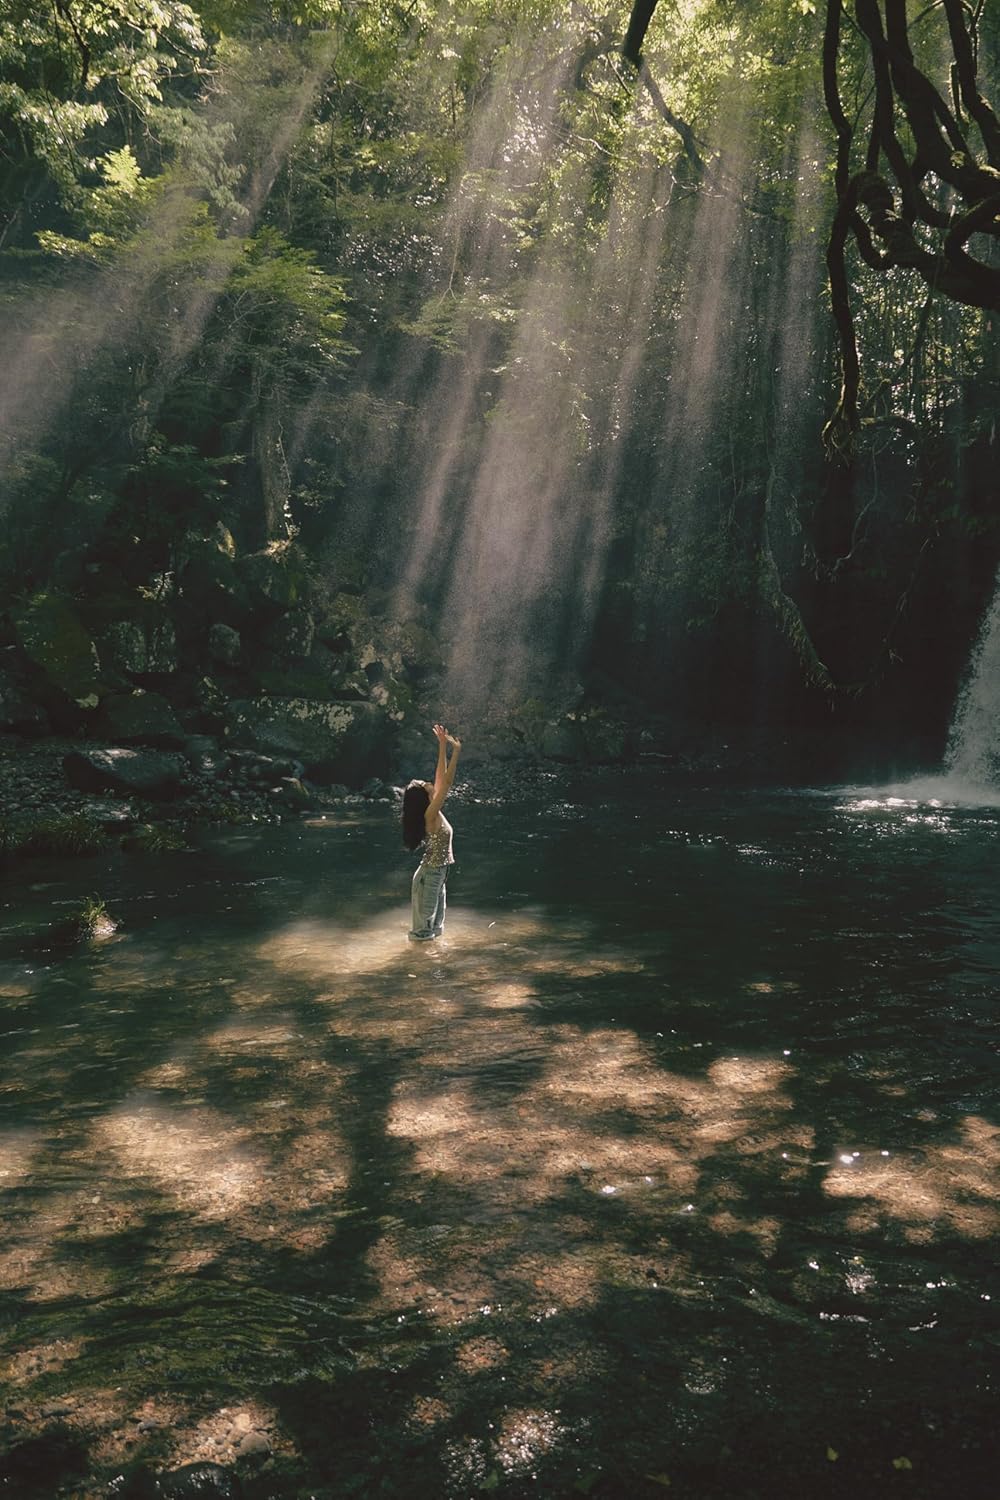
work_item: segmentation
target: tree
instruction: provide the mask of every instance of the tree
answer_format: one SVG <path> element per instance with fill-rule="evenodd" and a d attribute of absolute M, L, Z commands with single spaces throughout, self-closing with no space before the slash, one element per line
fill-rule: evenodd
<path fill-rule="evenodd" d="M 977 64 L 983 0 L 972 6 L 957 0 L 942 0 L 951 57 L 950 101 L 916 60 L 910 34 L 937 9 L 929 5 L 911 25 L 904 0 L 856 0 L 855 20 L 872 84 L 870 115 L 863 143 L 864 161 L 856 160 L 855 144 L 861 134 L 846 112 L 841 98 L 840 65 L 843 46 L 842 0 L 828 0 L 823 53 L 825 102 L 837 136 L 836 213 L 831 228 L 827 255 L 833 310 L 841 344 L 842 388 L 837 407 L 823 434 L 830 453 L 851 454 L 859 423 L 860 364 L 845 255 L 852 242 L 867 266 L 880 273 L 898 267 L 913 271 L 930 292 L 974 308 L 1000 311 L 1000 121 L 979 86 Z"/>

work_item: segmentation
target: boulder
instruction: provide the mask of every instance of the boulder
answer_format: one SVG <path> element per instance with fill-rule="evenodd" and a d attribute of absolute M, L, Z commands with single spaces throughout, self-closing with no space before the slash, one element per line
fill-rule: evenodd
<path fill-rule="evenodd" d="M 313 795 L 298 777 L 282 777 L 278 783 L 269 790 L 272 798 L 283 806 L 293 809 L 305 810 L 311 807 L 313 803 Z"/>
<path fill-rule="evenodd" d="M 291 610 L 271 623 L 264 632 L 263 643 L 269 650 L 282 657 L 308 658 L 313 648 L 315 633 L 315 625 L 312 617 L 306 610 Z"/>
<path fill-rule="evenodd" d="M 234 666 L 239 662 L 241 653 L 241 638 L 237 629 L 220 622 L 210 626 L 208 639 L 209 655 L 213 662 L 226 666 Z"/>
<path fill-rule="evenodd" d="M 215 779 L 229 768 L 231 761 L 230 756 L 209 736 L 190 736 L 184 742 L 183 751 L 189 767 L 199 775 L 209 779 Z"/>
<path fill-rule="evenodd" d="M 101 662 L 106 667 L 125 674 L 139 674 L 146 671 L 148 658 L 145 632 L 137 620 L 118 620 L 111 623 L 100 636 L 98 643 Z"/>
<path fill-rule="evenodd" d="M 372 702 L 383 708 L 389 718 L 398 723 L 403 722 L 415 710 L 415 702 L 412 690 L 407 684 L 394 679 L 380 681 L 371 687 L 370 696 Z"/>
<path fill-rule="evenodd" d="M 234 771 L 245 780 L 262 785 L 269 785 L 279 778 L 287 776 L 300 777 L 303 771 L 303 764 L 299 761 L 287 758 L 278 758 L 253 751 L 236 749 L 231 752 L 230 758 Z"/>
<path fill-rule="evenodd" d="M 15 614 L 15 629 L 18 643 L 26 656 L 41 669 L 52 684 L 81 707 L 92 708 L 98 704 L 100 689 L 98 680 L 99 662 L 96 648 L 68 599 L 56 593 L 43 591 L 33 595 Z"/>
<path fill-rule="evenodd" d="M 221 523 L 217 534 L 209 536 L 187 535 L 178 549 L 177 570 L 180 589 L 188 608 L 207 613 L 220 607 L 225 611 L 241 602 L 242 587 L 234 565 L 235 544 L 229 531 Z"/>
<path fill-rule="evenodd" d="M 147 657 L 145 672 L 158 675 L 170 675 L 178 671 L 179 661 L 176 633 L 173 621 L 165 615 L 147 625 L 146 635 Z"/>
<path fill-rule="evenodd" d="M 407 673 L 418 677 L 428 673 L 439 673 L 443 667 L 443 658 L 437 638 L 427 629 L 414 620 L 387 627 L 386 636 L 391 646 L 398 655 Z"/>
<path fill-rule="evenodd" d="M 322 642 L 338 653 L 348 649 L 354 642 L 366 619 L 361 598 L 354 594 L 342 592 L 332 597 L 322 618 L 317 627 L 317 635 Z"/>
<path fill-rule="evenodd" d="M 630 737 L 626 725 L 621 721 L 610 718 L 601 711 L 578 713 L 577 720 L 583 739 L 586 760 L 596 763 L 620 763 L 629 757 L 630 747 Z"/>
<path fill-rule="evenodd" d="M 583 760 L 585 753 L 585 744 L 580 725 L 569 715 L 557 721 L 549 721 L 542 727 L 539 738 L 539 751 L 545 758 L 565 762 L 575 762 Z"/>
<path fill-rule="evenodd" d="M 301 603 L 308 593 L 308 581 L 303 561 L 296 549 L 290 543 L 274 543 L 261 551 L 247 555 L 236 562 L 236 572 L 252 604 L 268 608 L 277 613 L 289 610 Z"/>
<path fill-rule="evenodd" d="M 212 679 L 208 677 L 201 677 L 194 686 L 193 695 L 198 708 L 205 714 L 212 717 L 219 718 L 223 715 L 227 705 L 227 698 L 221 687 Z"/>
<path fill-rule="evenodd" d="M 330 691 L 339 699 L 352 702 L 362 702 L 370 699 L 371 685 L 365 673 L 346 663 L 333 671 L 330 678 Z"/>
<path fill-rule="evenodd" d="M 141 618 L 118 619 L 109 623 L 99 636 L 99 653 L 102 664 L 110 671 L 133 676 L 148 674 L 169 675 L 177 671 L 179 662 L 175 627 L 171 618 L 161 609 L 152 606 Z"/>
<path fill-rule="evenodd" d="M 179 746 L 185 741 L 185 733 L 167 700 L 155 693 L 138 689 L 131 693 L 109 695 L 102 703 L 96 719 L 95 732 L 120 743 L 140 743 L 165 746 Z"/>
<path fill-rule="evenodd" d="M 328 667 L 324 670 L 323 660 L 315 651 L 307 658 L 295 660 L 270 656 L 255 664 L 259 693 L 267 696 L 304 698 L 325 702 L 342 695 L 335 687 L 336 673 Z M 360 696 L 367 699 L 367 683 L 365 680 L 365 690 Z"/>
<path fill-rule="evenodd" d="M 252 700 L 234 701 L 228 705 L 226 720 L 227 733 L 233 744 L 256 748 L 267 753 L 290 756 L 302 762 L 306 776 L 323 784 L 332 780 L 352 782 L 388 773 L 393 729 L 386 715 L 373 704 L 320 702 L 302 698 L 265 697 Z"/>
<path fill-rule="evenodd" d="M 176 791 L 185 768 L 185 762 L 181 756 L 160 751 L 114 748 L 70 751 L 63 759 L 64 774 L 72 787 L 85 792 L 101 792 L 107 790 L 157 799 L 170 797 Z"/>

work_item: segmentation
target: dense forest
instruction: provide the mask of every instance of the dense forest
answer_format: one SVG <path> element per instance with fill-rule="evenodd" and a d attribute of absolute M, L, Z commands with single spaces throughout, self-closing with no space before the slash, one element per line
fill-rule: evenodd
<path fill-rule="evenodd" d="M 589 722 L 588 754 L 617 753 L 616 725 L 666 721 L 689 732 L 839 727 L 890 757 L 937 756 L 1000 557 L 996 495 L 1000 186 L 1000 12 L 983 4 L 701 0 L 593 9 L 577 0 L 203 0 L 56 0 L 44 7 L 8 0 L 0 17 L 0 295 L 3 299 L 0 709 L 8 730 L 156 739 L 166 725 L 263 741 L 281 714 L 359 729 L 367 744 L 405 730 L 426 698 L 560 754 Z"/>

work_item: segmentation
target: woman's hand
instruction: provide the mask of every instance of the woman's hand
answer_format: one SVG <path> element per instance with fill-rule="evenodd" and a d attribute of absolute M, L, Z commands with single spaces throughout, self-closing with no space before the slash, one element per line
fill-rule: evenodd
<path fill-rule="evenodd" d="M 461 749 L 461 740 L 458 738 L 446 732 L 445 736 L 447 741 L 454 749 Z"/>
<path fill-rule="evenodd" d="M 437 740 L 440 742 L 446 741 L 450 738 L 444 726 L 436 722 L 433 726 L 433 732 Z"/>

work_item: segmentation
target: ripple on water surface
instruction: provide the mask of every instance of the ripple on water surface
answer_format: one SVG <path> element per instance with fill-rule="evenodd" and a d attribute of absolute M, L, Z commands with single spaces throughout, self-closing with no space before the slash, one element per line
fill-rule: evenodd
<path fill-rule="evenodd" d="M 7 1326 L 8 1370 L 27 1432 L 44 1428 L 46 1404 L 65 1399 L 109 1463 L 133 1451 L 139 1413 L 147 1450 L 166 1461 L 236 1457 L 246 1422 L 265 1432 L 278 1461 L 320 1474 L 331 1457 L 363 1488 L 456 1495 L 535 1483 L 587 1493 L 610 1475 L 684 1475 L 739 1430 L 777 1434 L 799 1467 L 852 1437 L 837 1415 L 867 1390 L 870 1450 L 891 1429 L 932 1462 L 911 1412 L 929 1410 L 944 1433 L 957 1403 L 973 1426 L 991 1389 L 990 1339 L 997 1339 L 1000 1139 L 997 1123 L 996 811 L 846 789 L 806 795 L 667 794 L 651 783 L 595 806 L 577 788 L 547 810 L 467 803 L 460 810 L 446 937 L 428 946 L 406 943 L 408 874 L 387 821 L 361 806 L 348 824 L 266 830 L 246 844 L 210 840 L 198 861 L 112 861 L 79 877 L 122 918 L 117 941 L 82 952 L 6 959 L 0 977 L 10 1069 L 0 1120 L 0 1183 L 5 1195 L 0 1291 L 18 1310 Z M 375 1422 L 394 1462 L 382 1467 L 362 1436 Z M 940 1438 L 952 1475 L 972 1460 Z M 75 896 L 64 870 L 55 881 L 60 900 Z"/>

